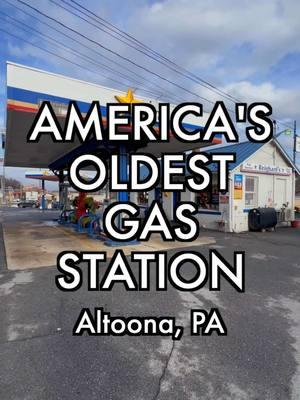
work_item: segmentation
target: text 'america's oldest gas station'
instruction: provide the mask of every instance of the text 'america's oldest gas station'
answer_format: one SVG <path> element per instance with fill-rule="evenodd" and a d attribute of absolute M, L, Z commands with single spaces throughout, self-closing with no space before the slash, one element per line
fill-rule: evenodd
<path fill-rule="evenodd" d="M 211 118 L 193 103 L 193 112 L 187 113 L 185 109 L 179 114 L 177 105 L 160 104 L 157 100 L 145 99 L 136 99 L 131 89 L 125 94 L 113 89 L 7 62 L 7 131 L 5 165 L 10 166 L 32 168 L 49 168 L 53 173 L 34 177 L 42 180 L 44 189 L 45 180 L 58 179 L 62 212 L 59 229 L 66 230 L 71 225 L 78 231 L 87 233 L 88 237 L 101 239 L 107 244 L 119 245 L 107 237 L 102 220 L 105 209 L 110 203 L 129 201 L 136 205 L 140 218 L 147 217 L 153 201 L 159 204 L 165 217 L 176 223 L 180 202 L 194 203 L 197 208 L 193 212 L 200 226 L 219 230 L 240 232 L 248 229 L 248 212 L 254 207 L 273 207 L 278 210 L 278 217 L 285 221 L 293 220 L 295 174 L 297 170 L 276 140 L 260 143 L 245 142 L 201 151 L 200 149 L 209 145 L 222 143 L 222 133 L 206 129 Z M 86 167 L 87 180 L 76 169 L 71 183 L 80 192 L 75 211 L 70 209 L 67 181 L 72 163 L 78 167 Z M 102 189 L 106 183 L 106 198 L 99 210 L 84 192 Z M 165 248 L 167 242 L 153 237 L 158 248 Z M 7 243 L 13 242 L 14 232 L 7 234 Z M 90 239 L 84 246 L 100 247 L 99 241 L 92 245 Z M 172 113 L 172 130 L 167 122 Z M 84 127 L 80 133 L 76 128 L 76 123 Z M 129 104 L 132 108 L 133 117 L 129 118 Z M 28 239 L 30 251 L 35 246 Z M 52 250 L 53 254 L 60 245 L 55 244 Z M 227 136 L 225 140 L 234 141 L 234 137 Z M 50 130 L 52 135 L 42 134 Z M 191 177 L 193 173 L 198 174 L 196 178 Z M 151 181 L 150 187 L 144 183 Z M 136 246 L 137 242 L 127 243 Z M 199 168 L 202 162 L 204 169 Z"/>

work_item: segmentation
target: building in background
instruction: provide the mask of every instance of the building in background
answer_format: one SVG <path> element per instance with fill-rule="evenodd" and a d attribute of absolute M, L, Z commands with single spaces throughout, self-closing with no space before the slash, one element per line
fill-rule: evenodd
<path fill-rule="evenodd" d="M 5 182 L 4 157 L 6 132 L 4 128 L 0 128 L 0 186 L 0 204 L 3 204 L 5 201 Z"/>

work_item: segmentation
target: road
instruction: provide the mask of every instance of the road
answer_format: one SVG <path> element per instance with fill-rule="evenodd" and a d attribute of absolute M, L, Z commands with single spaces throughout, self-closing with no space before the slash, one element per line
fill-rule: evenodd
<path fill-rule="evenodd" d="M 207 286 L 195 292 L 181 292 L 171 287 L 165 292 L 156 292 L 153 288 L 148 292 L 128 292 L 120 285 L 116 285 L 111 292 L 88 292 L 86 286 L 75 292 L 60 292 L 55 285 L 56 267 L 22 271 L 7 271 L 3 264 L 0 274 L 0 400 L 61 400 L 70 399 L 109 400 L 184 400 L 300 400 L 300 229 L 282 228 L 274 232 L 237 234 L 208 233 L 216 239 L 216 244 L 211 246 L 219 250 L 228 260 L 232 260 L 234 250 L 246 250 L 246 293 L 239 293 L 223 280 L 221 292 L 210 292 Z M 190 309 L 218 307 L 229 331 L 227 336 L 190 336 L 187 330 L 180 341 L 173 342 L 170 338 L 156 337 L 98 337 L 92 336 L 72 337 L 72 329 L 81 307 L 103 307 L 113 315 L 166 315 L 175 316 L 180 323 L 188 326 Z M 2 218 L 50 218 L 36 210 L 5 210 Z M 193 269 L 192 265 L 186 264 L 183 276 L 191 276 Z M 198 248 L 206 257 L 210 248 Z M 138 274 L 133 265 L 133 273 Z"/>

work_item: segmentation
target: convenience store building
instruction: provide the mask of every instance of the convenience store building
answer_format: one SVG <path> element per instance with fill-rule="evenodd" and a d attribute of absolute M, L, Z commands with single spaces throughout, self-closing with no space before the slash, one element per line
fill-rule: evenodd
<path fill-rule="evenodd" d="M 223 147 L 213 147 L 212 153 L 225 152 L 236 153 L 236 161 L 229 164 L 229 189 L 227 193 L 219 193 L 217 189 L 218 185 L 217 166 L 213 163 L 209 167 L 213 175 L 212 185 L 208 190 L 197 193 L 188 191 L 182 192 L 160 193 L 158 189 L 151 191 L 148 196 L 148 203 L 155 199 L 160 199 L 167 215 L 172 220 L 178 201 L 191 201 L 196 203 L 199 208 L 197 216 L 201 226 L 210 229 L 231 232 L 241 232 L 248 231 L 248 214 L 251 209 L 261 207 L 272 207 L 276 209 L 279 222 L 288 222 L 294 219 L 295 195 L 295 177 L 299 172 L 277 140 L 273 140 L 267 143 L 260 143 L 244 142 Z M 204 150 L 209 154 L 211 150 Z"/>

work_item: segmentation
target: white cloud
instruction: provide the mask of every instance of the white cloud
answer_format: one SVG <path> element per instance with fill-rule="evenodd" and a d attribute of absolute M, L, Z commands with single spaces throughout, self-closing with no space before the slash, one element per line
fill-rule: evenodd
<path fill-rule="evenodd" d="M 9 41 L 7 47 L 9 55 L 14 58 L 22 58 L 31 57 L 35 58 L 42 59 L 46 56 L 44 51 L 33 46 L 29 44 L 21 45 L 16 45 Z"/>
<path fill-rule="evenodd" d="M 277 86 L 267 78 L 266 82 L 255 84 L 251 82 L 253 74 L 262 75 L 286 55 L 300 50 L 300 25 L 298 19 L 300 12 L 300 3 L 293 0 L 271 0 L 264 2 L 257 0 L 216 0 L 212 1 L 198 0 L 169 0 L 153 2 L 144 1 L 112 2 L 105 0 L 101 3 L 89 0 L 85 6 L 118 25 L 163 54 L 207 80 L 247 102 L 263 100 L 271 102 L 279 118 L 296 118 L 299 96 L 296 90 Z M 35 0 L 30 3 L 57 19 L 125 56 L 134 60 L 205 97 L 216 100 L 216 96 L 190 81 L 181 79 L 177 74 L 154 62 L 111 38 L 94 27 L 70 14 L 46 0 Z M 50 56 L 30 45 L 17 45 L 9 42 L 8 49 L 11 55 L 20 58 L 30 57 L 33 64 L 38 65 L 39 60 L 43 60 L 42 65 L 49 65 L 50 70 L 115 87 L 119 85 L 118 84 L 73 66 L 66 62 Z M 99 61 L 109 63 L 101 58 L 96 51 L 115 58 L 98 47 L 67 31 L 68 34 L 92 47 L 95 51 L 83 48 L 53 32 L 46 26 L 38 24 L 36 28 L 88 54 Z M 116 61 L 125 65 L 156 84 L 159 91 L 168 90 L 186 100 L 193 100 L 190 95 L 146 73 L 115 57 Z M 56 53 L 101 73 L 101 69 L 75 56 L 63 51 L 57 47 Z M 45 49 L 54 49 L 48 43 L 42 42 Z M 123 80 L 112 73 L 115 79 Z M 48 20 L 50 24 L 56 25 Z M 107 75 L 107 71 L 102 72 Z"/>
<path fill-rule="evenodd" d="M 128 26 L 138 37 L 146 40 L 150 45 L 164 50 L 171 57 L 179 63 L 193 68 L 197 67 L 205 69 L 206 65 L 216 64 L 224 58 L 230 50 L 236 47 L 240 48 L 242 44 L 249 45 L 249 53 L 247 59 L 249 72 L 269 67 L 285 55 L 291 52 L 300 50 L 300 26 L 298 17 L 300 13 L 300 3 L 293 0 L 278 0 L 268 1 L 254 0 L 250 1 L 244 0 L 216 0 L 212 1 L 196 0 L 167 0 L 153 5 L 145 5 L 134 12 Z M 238 56 L 233 62 L 239 64 Z"/>
<path fill-rule="evenodd" d="M 168 0 L 149 4 L 145 4 L 134 12 L 128 24 L 128 28 L 136 36 L 169 57 L 180 65 L 190 69 L 205 79 L 214 83 L 223 90 L 246 102 L 263 101 L 269 102 L 273 107 L 274 117 L 282 119 L 293 119 L 298 117 L 300 94 L 297 88 L 300 82 L 296 79 L 292 88 L 284 88 L 285 82 L 277 83 L 271 81 L 273 67 L 286 56 L 296 52 L 300 53 L 300 26 L 299 22 L 300 8 L 300 3 L 293 0 L 270 0 L 264 2 L 260 0 L 216 0 L 212 1 L 198 0 Z M 198 85 L 193 85 L 193 90 L 211 100 L 216 100 L 216 95 Z M 256 77 L 268 76 L 265 81 L 261 78 L 259 84 L 251 81 L 255 73 Z M 287 74 L 286 83 L 291 78 Z M 187 88 L 189 83 L 185 80 Z M 168 76 L 175 77 L 172 73 Z"/>
<path fill-rule="evenodd" d="M 246 99 L 248 103 L 259 101 L 265 101 L 271 104 L 273 108 L 273 113 L 277 118 L 282 119 L 288 117 L 293 119 L 298 117 L 300 100 L 300 92 L 296 90 L 280 88 L 276 87 L 272 82 L 265 82 L 261 84 L 254 84 L 248 81 L 242 81 L 237 83 L 231 84 L 222 89 L 229 92 L 241 100 Z"/>

